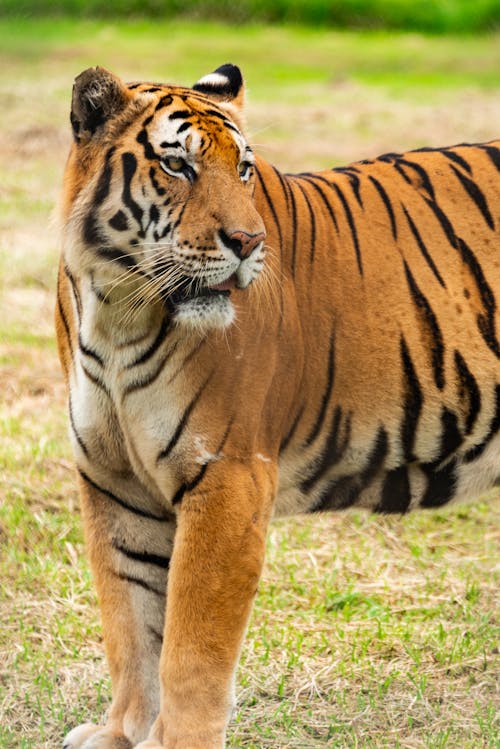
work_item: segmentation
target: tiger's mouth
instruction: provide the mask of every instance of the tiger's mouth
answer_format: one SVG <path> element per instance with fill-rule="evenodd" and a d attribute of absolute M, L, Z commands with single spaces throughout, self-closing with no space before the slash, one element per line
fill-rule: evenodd
<path fill-rule="evenodd" d="M 172 305 L 177 306 L 199 299 L 204 299 L 208 300 L 212 298 L 229 297 L 233 289 L 237 287 L 238 281 L 236 274 L 234 273 L 224 281 L 210 286 L 201 286 L 191 278 L 187 277 L 181 281 L 176 290 L 171 293 L 167 294 L 167 301 Z"/>

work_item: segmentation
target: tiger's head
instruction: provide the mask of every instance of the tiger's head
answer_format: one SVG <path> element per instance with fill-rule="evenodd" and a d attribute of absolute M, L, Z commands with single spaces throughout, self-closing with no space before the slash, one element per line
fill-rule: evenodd
<path fill-rule="evenodd" d="M 224 65 L 197 82 L 192 89 L 159 84 L 126 84 L 104 68 L 90 68 L 79 75 L 74 84 L 71 115 L 74 142 L 67 165 L 63 203 L 64 229 L 64 261 L 75 276 L 91 278 L 93 287 L 107 301 L 127 298 L 137 305 L 161 299 L 177 323 L 203 329 L 227 327 L 234 320 L 233 290 L 247 288 L 263 270 L 265 231 L 263 221 L 252 203 L 255 175 L 253 152 L 242 133 L 241 121 L 244 90 L 241 72 L 234 65 Z"/>

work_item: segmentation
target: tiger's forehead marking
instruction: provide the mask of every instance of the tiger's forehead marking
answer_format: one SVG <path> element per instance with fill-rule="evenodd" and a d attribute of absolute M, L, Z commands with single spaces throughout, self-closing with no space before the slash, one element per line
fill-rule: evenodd
<path fill-rule="evenodd" d="M 181 149 L 194 156 L 202 148 L 207 138 L 212 142 L 218 142 L 222 145 L 228 146 L 228 141 L 233 144 L 239 156 L 243 157 L 249 148 L 245 138 L 228 115 L 210 102 L 202 101 L 196 96 L 174 94 L 167 97 L 162 97 L 148 129 L 150 139 L 155 147 L 161 149 Z"/>
<path fill-rule="evenodd" d="M 149 133 L 149 137 L 156 151 L 161 152 L 167 150 L 171 151 L 182 150 L 188 153 L 196 153 L 200 147 L 201 139 L 201 134 L 194 124 L 189 124 L 188 128 L 179 129 L 180 121 L 169 119 L 168 111 L 164 111 L 159 114 L 157 114 L 150 126 Z"/>

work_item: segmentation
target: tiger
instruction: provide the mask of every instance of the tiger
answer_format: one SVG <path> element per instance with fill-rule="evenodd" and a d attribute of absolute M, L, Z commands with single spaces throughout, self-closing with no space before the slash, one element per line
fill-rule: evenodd
<path fill-rule="evenodd" d="M 255 154 L 244 133 L 244 84 L 240 68 L 228 63 L 201 78 L 192 88 L 145 82 L 126 83 L 102 67 L 89 68 L 75 79 L 71 108 L 73 140 L 66 167 L 61 202 L 62 252 L 58 275 L 56 329 L 60 358 L 68 389 L 69 430 L 75 459 L 85 539 L 101 612 L 104 644 L 112 682 L 112 702 L 105 722 L 74 727 L 63 741 L 66 749 L 223 749 L 234 700 L 236 667 L 263 565 L 267 529 L 272 517 L 360 507 L 379 513 L 406 513 L 414 508 L 437 508 L 454 499 L 476 497 L 500 482 L 500 357 L 498 293 L 500 286 L 500 142 L 398 152 L 323 171 L 285 174 Z"/>

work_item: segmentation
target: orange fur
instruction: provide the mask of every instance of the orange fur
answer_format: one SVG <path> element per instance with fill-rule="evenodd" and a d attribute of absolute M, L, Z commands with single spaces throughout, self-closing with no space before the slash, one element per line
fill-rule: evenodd
<path fill-rule="evenodd" d="M 267 525 L 272 514 L 342 508 L 356 503 L 381 512 L 405 512 L 417 506 L 436 506 L 459 496 L 479 493 L 499 481 L 500 369 L 498 290 L 500 286 L 499 229 L 500 143 L 389 155 L 340 170 L 284 176 L 260 158 L 255 160 L 241 132 L 243 88 L 238 69 L 225 65 L 190 89 L 154 84 L 125 84 L 102 68 L 86 71 L 75 82 L 72 116 L 75 139 L 66 170 L 63 204 L 63 252 L 59 274 L 56 328 L 62 365 L 68 382 L 71 430 L 79 476 L 83 523 L 102 614 L 104 638 L 113 684 L 113 700 L 107 725 L 75 728 L 65 740 L 67 749 L 222 749 L 232 703 L 234 672 L 262 566 Z"/>

